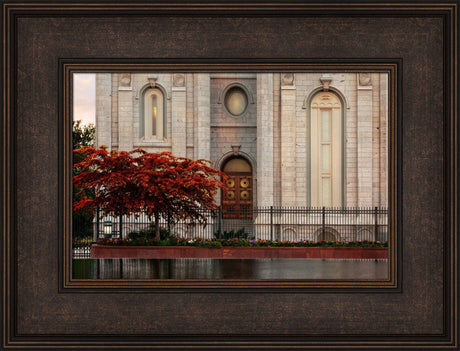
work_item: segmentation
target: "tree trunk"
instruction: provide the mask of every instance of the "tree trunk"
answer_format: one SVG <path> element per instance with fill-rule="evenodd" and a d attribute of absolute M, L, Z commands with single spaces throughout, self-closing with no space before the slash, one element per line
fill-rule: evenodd
<path fill-rule="evenodd" d="M 159 213 L 157 212 L 156 211 L 154 215 L 155 219 L 155 240 L 159 241 L 160 239 L 160 232 L 159 217 Z"/>

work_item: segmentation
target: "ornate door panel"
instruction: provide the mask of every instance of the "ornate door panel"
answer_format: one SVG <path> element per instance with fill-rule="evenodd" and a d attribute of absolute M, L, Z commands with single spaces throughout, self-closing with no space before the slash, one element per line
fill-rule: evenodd
<path fill-rule="evenodd" d="M 244 174 L 240 173 L 236 174 L 227 174 L 228 179 L 226 183 L 227 189 L 223 194 L 222 203 L 223 218 L 252 218 L 253 190 L 253 184 L 252 175 L 249 173 Z"/>

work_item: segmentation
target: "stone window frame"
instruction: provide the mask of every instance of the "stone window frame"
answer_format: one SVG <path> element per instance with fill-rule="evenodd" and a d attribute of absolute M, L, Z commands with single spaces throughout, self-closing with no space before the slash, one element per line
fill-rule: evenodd
<path fill-rule="evenodd" d="M 167 114 L 167 95 L 166 91 L 162 85 L 156 83 L 154 86 L 147 84 L 140 89 L 139 110 L 139 139 L 144 142 L 153 142 L 151 143 L 159 142 L 163 142 L 167 141 L 167 121 L 168 123 Z M 163 137 L 159 138 L 155 136 L 147 137 L 145 135 L 145 103 L 146 93 L 151 89 L 156 89 L 160 92 L 162 96 L 163 120 Z"/>
<path fill-rule="evenodd" d="M 250 105 L 255 103 L 253 94 L 247 86 L 239 82 L 232 82 L 225 87 L 221 92 L 219 96 L 218 104 L 223 104 L 223 111 L 229 116 L 235 119 L 241 119 L 245 117 L 248 113 L 250 109 Z M 240 88 L 246 94 L 247 100 L 247 105 L 244 111 L 239 115 L 235 115 L 230 112 L 227 108 L 225 103 L 225 99 L 228 92 L 234 88 Z"/>
<path fill-rule="evenodd" d="M 341 156 L 342 160 L 341 173 L 341 205 L 342 207 L 346 206 L 347 199 L 346 194 L 346 144 L 345 140 L 346 116 L 346 111 L 349 107 L 348 100 L 344 94 L 339 90 L 333 87 L 329 86 L 327 90 L 321 87 L 313 90 L 304 101 L 302 108 L 307 110 L 307 116 L 308 134 L 310 134 L 311 122 L 312 124 L 311 116 L 312 102 L 317 96 L 323 93 L 332 93 L 340 101 L 341 119 Z M 311 206 L 312 204 L 312 187 L 311 180 L 313 171 L 310 157 L 308 157 L 308 162 L 307 190 L 308 188 L 307 203 Z M 310 154 L 311 152 L 312 143 L 311 136 L 309 135 L 307 139 L 307 147 L 308 149 L 307 153 Z"/>

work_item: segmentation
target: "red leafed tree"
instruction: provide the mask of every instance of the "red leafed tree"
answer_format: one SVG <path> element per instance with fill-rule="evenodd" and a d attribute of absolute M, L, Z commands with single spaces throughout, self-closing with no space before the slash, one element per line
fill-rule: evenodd
<path fill-rule="evenodd" d="M 215 196 L 219 188 L 223 187 L 223 182 L 219 179 L 226 177 L 223 173 L 211 167 L 209 161 L 203 160 L 193 160 L 173 156 L 168 152 L 154 154 L 138 149 L 128 152 L 107 151 L 105 147 L 97 149 L 85 147 L 74 151 L 85 154 L 84 160 L 73 167 L 81 167 L 81 173 L 73 177 L 73 181 L 76 186 L 82 189 L 92 189 L 95 195 L 92 199 L 84 197 L 73 204 L 74 211 L 78 211 L 83 209 L 94 213 L 97 208 L 102 208 L 104 214 L 119 215 L 138 215 L 143 212 L 155 220 L 156 234 L 156 239 L 159 240 L 159 221 L 161 216 L 168 218 L 173 221 L 184 219 L 190 219 L 205 224 L 207 219 L 202 209 L 214 209 L 218 206 L 215 202 Z"/>

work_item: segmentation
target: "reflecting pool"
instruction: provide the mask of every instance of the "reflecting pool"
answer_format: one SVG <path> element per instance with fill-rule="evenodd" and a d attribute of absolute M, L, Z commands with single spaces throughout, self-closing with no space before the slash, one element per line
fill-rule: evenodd
<path fill-rule="evenodd" d="M 178 259 L 73 259 L 73 279 L 80 279 L 271 279 L 294 279 L 383 280 L 388 279 L 388 260 L 384 259 L 287 259 L 223 259 L 182 258 Z"/>

